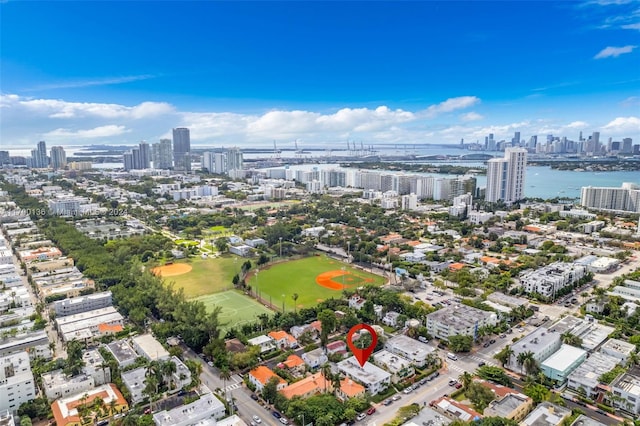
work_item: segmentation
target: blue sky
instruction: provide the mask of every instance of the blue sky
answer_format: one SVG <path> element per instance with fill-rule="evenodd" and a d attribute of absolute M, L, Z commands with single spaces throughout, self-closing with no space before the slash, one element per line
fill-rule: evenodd
<path fill-rule="evenodd" d="M 42 139 L 58 144 L 133 143 L 143 139 L 153 142 L 178 126 L 190 126 L 194 144 L 221 145 L 270 144 L 272 140 L 314 145 L 350 139 L 367 142 L 444 143 L 482 139 L 489 131 L 507 139 L 517 129 L 525 136 L 550 133 L 577 138 L 577 132 L 601 131 L 604 138 L 632 137 L 640 143 L 640 1 L 600 0 L 583 2 L 255 2 L 5 2 L 0 4 L 0 88 L 1 94 L 0 137 L 6 146 L 31 145 Z"/>

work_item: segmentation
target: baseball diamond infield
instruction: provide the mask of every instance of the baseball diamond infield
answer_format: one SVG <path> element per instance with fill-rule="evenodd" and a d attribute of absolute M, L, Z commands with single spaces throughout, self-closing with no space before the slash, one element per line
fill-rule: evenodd
<path fill-rule="evenodd" d="M 192 270 L 192 266 L 187 264 L 181 263 L 175 263 L 173 264 L 160 266 L 152 269 L 151 270 L 152 273 L 159 276 L 163 278 L 181 275 L 189 272 Z"/>

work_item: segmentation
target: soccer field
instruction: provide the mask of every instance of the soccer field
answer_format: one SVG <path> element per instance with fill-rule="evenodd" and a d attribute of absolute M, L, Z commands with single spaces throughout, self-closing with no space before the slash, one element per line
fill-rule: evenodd
<path fill-rule="evenodd" d="M 235 290 L 231 290 L 199 297 L 195 299 L 204 303 L 208 311 L 211 311 L 215 305 L 222 307 L 222 311 L 219 317 L 221 323 L 227 323 L 222 328 L 225 330 L 232 327 L 238 327 L 246 323 L 255 322 L 260 314 L 265 313 L 269 315 L 274 313 L 253 299 L 246 296 Z"/>
<path fill-rule="evenodd" d="M 298 296 L 296 303 L 297 309 L 314 306 L 320 301 L 333 297 L 340 297 L 343 289 L 352 289 L 369 284 L 376 285 L 381 285 L 387 282 L 385 278 L 350 266 L 350 265 L 328 257 L 321 255 L 276 264 L 264 269 L 254 270 L 247 282 L 252 288 L 252 292 L 257 292 L 263 300 L 281 309 L 283 302 L 286 310 L 294 310 L 294 301 L 292 296 L 295 292 Z"/>
<path fill-rule="evenodd" d="M 176 261 L 175 264 L 183 264 L 191 266 L 191 270 L 185 273 L 178 275 L 172 275 L 165 278 L 165 282 L 175 282 L 176 288 L 184 288 L 186 298 L 192 298 L 228 290 L 233 288 L 232 280 L 234 275 L 239 271 L 244 260 L 232 255 L 226 255 L 219 257 L 202 259 L 200 256 L 185 260 Z"/>

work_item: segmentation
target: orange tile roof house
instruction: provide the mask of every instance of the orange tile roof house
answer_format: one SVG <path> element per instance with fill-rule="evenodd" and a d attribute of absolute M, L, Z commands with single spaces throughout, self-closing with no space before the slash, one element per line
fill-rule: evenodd
<path fill-rule="evenodd" d="M 275 342 L 278 348 L 285 349 L 294 348 L 298 346 L 297 340 L 293 336 L 288 333 L 284 331 L 273 331 L 269 333 L 268 332 L 268 336 L 272 338 Z"/>
<path fill-rule="evenodd" d="M 343 378 L 341 382 L 340 388 L 335 390 L 336 397 L 344 401 L 351 398 L 364 396 L 366 391 L 365 387 L 359 384 L 348 378 Z"/>
<path fill-rule="evenodd" d="M 306 398 L 326 391 L 328 392 L 332 392 L 332 386 L 330 381 L 325 379 L 322 373 L 318 372 L 301 380 L 283 388 L 280 392 L 285 398 L 290 399 L 297 395 L 302 398 Z"/>
<path fill-rule="evenodd" d="M 299 355 L 292 354 L 283 362 L 278 364 L 278 368 L 285 368 L 289 370 L 299 371 L 304 370 L 305 363 L 303 359 L 298 356 Z"/>
<path fill-rule="evenodd" d="M 251 383 L 253 383 L 258 391 L 262 391 L 263 387 L 267 384 L 269 380 L 273 377 L 277 378 L 279 382 L 277 386 L 277 390 L 281 390 L 287 386 L 287 382 L 274 373 L 272 370 L 267 367 L 263 366 L 259 366 L 249 372 L 249 379 Z"/>

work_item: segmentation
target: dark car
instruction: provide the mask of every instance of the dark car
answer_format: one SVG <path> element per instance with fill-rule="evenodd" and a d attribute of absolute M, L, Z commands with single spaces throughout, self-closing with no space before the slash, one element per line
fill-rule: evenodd
<path fill-rule="evenodd" d="M 488 342 L 491 344 L 497 343 L 496 342 L 496 340 L 494 339 L 492 339 Z"/>
<path fill-rule="evenodd" d="M 489 342 L 485 342 L 483 345 L 484 348 L 488 348 L 490 345 L 490 343 Z"/>
<path fill-rule="evenodd" d="M 483 361 L 482 361 L 478 363 L 478 366 L 481 367 L 486 365 L 487 364 Z"/>
<path fill-rule="evenodd" d="M 440 349 L 446 349 L 446 345 L 443 343 L 439 343 L 437 347 Z"/>
<path fill-rule="evenodd" d="M 251 394 L 251 398 L 252 400 L 256 401 L 258 400 L 258 396 L 255 394 Z"/>
<path fill-rule="evenodd" d="M 273 411 L 272 413 L 273 417 L 278 418 L 276 419 L 280 419 L 282 417 L 280 413 L 276 411 Z"/>

